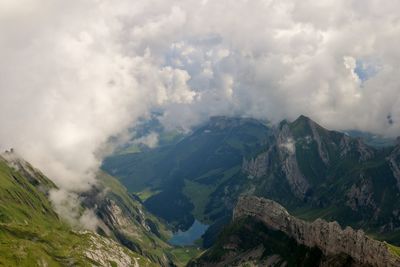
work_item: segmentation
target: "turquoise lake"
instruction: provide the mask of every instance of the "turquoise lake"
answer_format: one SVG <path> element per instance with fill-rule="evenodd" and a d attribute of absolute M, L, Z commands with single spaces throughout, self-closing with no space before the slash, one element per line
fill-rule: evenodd
<path fill-rule="evenodd" d="M 194 244 L 194 242 L 198 239 L 204 234 L 208 227 L 208 225 L 203 224 L 196 220 L 195 220 L 193 224 L 188 230 L 183 232 L 181 231 L 176 232 L 173 236 L 169 241 L 172 245 L 185 246 L 195 245 Z"/>

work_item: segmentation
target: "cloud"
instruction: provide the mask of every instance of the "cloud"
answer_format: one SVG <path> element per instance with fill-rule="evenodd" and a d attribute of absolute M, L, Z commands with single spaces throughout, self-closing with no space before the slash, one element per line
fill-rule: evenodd
<path fill-rule="evenodd" d="M 133 140 L 132 143 L 135 144 L 141 144 L 146 146 L 150 148 L 153 148 L 157 146 L 159 141 L 159 136 L 158 134 L 154 132 L 150 132 L 150 133 L 146 135 Z"/>
<path fill-rule="evenodd" d="M 121 40 L 133 29 L 125 24 L 123 17 L 131 14 L 126 8 L 140 8 L 139 4 L 122 1 L 118 4 L 112 4 L 107 1 L 87 1 L 66 4 L 62 1 L 44 1 L 26 0 L 18 4 L 10 1 L 2 2 L 3 7 L 0 18 L 6 22 L 0 24 L 0 31 L 7 33 L 5 42 L 0 42 L 0 54 L 3 61 L 0 65 L 0 141 L 3 148 L 13 147 L 24 157 L 42 170 L 62 188 L 71 191 L 80 191 L 88 189 L 95 182 L 94 175 L 101 162 L 103 149 L 110 137 L 123 133 L 125 129 L 133 125 L 139 117 L 146 116 L 153 106 L 162 106 L 165 102 L 174 103 L 190 103 L 196 94 L 186 84 L 189 77 L 185 70 L 159 66 L 156 57 L 152 56 L 150 50 L 128 51 L 135 40 Z"/>
<path fill-rule="evenodd" d="M 51 200 L 56 212 L 58 213 L 60 217 L 67 221 L 70 225 L 77 229 L 81 228 L 86 229 L 93 231 L 96 231 L 98 227 L 102 225 L 100 221 L 97 217 L 95 213 L 92 209 L 86 209 L 82 210 L 80 204 L 81 200 L 77 194 L 62 189 L 58 190 L 51 190 L 49 193 L 49 199 Z"/>
<path fill-rule="evenodd" d="M 120 0 L 116 1 L 96 0 L 69 1 L 55 0 L 5 0 L 0 3 L 0 123 L 0 143 L 3 148 L 15 147 L 16 151 L 43 171 L 66 191 L 83 191 L 95 182 L 94 176 L 108 147 L 110 136 L 121 136 L 141 118 L 148 116 L 154 110 L 161 111 L 160 120 L 165 126 L 188 129 L 214 115 L 235 115 L 269 119 L 274 122 L 287 118 L 292 120 L 301 114 L 308 115 L 328 127 L 338 129 L 357 129 L 398 136 L 400 128 L 399 61 L 398 44 L 400 36 L 399 3 L 394 0 L 338 1 L 328 0 L 324 2 L 284 0 L 195 1 L 159 0 L 144 1 Z"/>
<path fill-rule="evenodd" d="M 295 153 L 295 143 L 293 139 L 292 138 L 288 138 L 286 141 L 287 142 L 282 143 L 280 146 L 286 149 L 287 152 L 292 155 Z"/>

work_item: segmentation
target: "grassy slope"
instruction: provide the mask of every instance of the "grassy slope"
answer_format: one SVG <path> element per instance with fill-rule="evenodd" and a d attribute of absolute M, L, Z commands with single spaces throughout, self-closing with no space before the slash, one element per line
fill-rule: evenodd
<path fill-rule="evenodd" d="M 38 172 L 28 165 L 29 176 L 36 178 L 30 181 L 25 171 L 18 171 L 11 167 L 0 157 L 0 266 L 88 266 L 99 265 L 99 262 L 92 261 L 84 255 L 85 251 L 103 242 L 103 238 L 91 233 L 83 233 L 72 231 L 70 227 L 58 218 L 46 196 L 45 191 L 56 186 Z M 146 266 L 148 262 L 145 258 L 124 248 L 120 248 L 133 259 L 136 258 Z M 109 248 L 109 253 L 113 253 L 113 248 Z M 103 248 L 103 252 L 107 256 L 107 251 Z M 115 247 L 120 247 L 115 242 Z M 112 262 L 108 263 L 112 266 Z"/>
<path fill-rule="evenodd" d="M 168 252 L 172 257 L 172 258 L 177 266 L 186 266 L 190 261 L 191 260 L 198 257 L 203 251 L 203 250 L 197 247 L 175 247 L 170 249 L 169 248 Z"/>
<path fill-rule="evenodd" d="M 185 186 L 183 190 L 183 192 L 188 198 L 189 196 L 191 201 L 194 205 L 194 208 L 193 213 L 194 217 L 202 221 L 207 221 L 204 217 L 204 212 L 210 195 L 213 191 L 213 187 L 209 185 L 205 185 L 195 182 L 189 180 L 185 180 Z"/>

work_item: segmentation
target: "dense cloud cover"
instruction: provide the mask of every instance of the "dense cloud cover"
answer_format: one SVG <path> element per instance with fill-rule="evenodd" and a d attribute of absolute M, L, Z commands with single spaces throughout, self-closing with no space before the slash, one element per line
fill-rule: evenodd
<path fill-rule="evenodd" d="M 232 115 L 249 116 L 277 121 L 284 119 L 293 119 L 302 114 L 310 116 L 325 126 L 337 129 L 358 129 L 396 136 L 400 133 L 400 54 L 398 50 L 400 39 L 400 2 L 396 0 L 326 0 L 322 1 L 268 0 L 230 0 L 208 1 L 151 0 L 147 1 L 125 0 L 85 0 L 75 1 L 53 0 L 1 0 L 0 5 L 0 145 L 2 149 L 13 147 L 24 157 L 40 168 L 60 186 L 68 190 L 83 190 L 93 181 L 93 176 L 108 148 L 107 142 L 111 136 L 122 136 L 139 118 L 148 116 L 152 111 L 162 112 L 160 119 L 166 126 L 187 129 L 213 115 Z"/>

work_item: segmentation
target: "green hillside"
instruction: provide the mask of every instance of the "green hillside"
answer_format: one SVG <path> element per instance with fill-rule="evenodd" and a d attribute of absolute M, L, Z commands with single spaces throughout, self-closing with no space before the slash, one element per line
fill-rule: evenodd
<path fill-rule="evenodd" d="M 125 248 L 113 241 L 90 232 L 74 230 L 60 219 L 54 211 L 47 197 L 48 190 L 57 188 L 53 183 L 27 163 L 21 160 L 11 162 L 0 156 L 0 266 L 109 266 L 122 266 L 127 263 L 135 264 L 136 262 L 144 266 L 155 266 L 144 257 Z"/>

